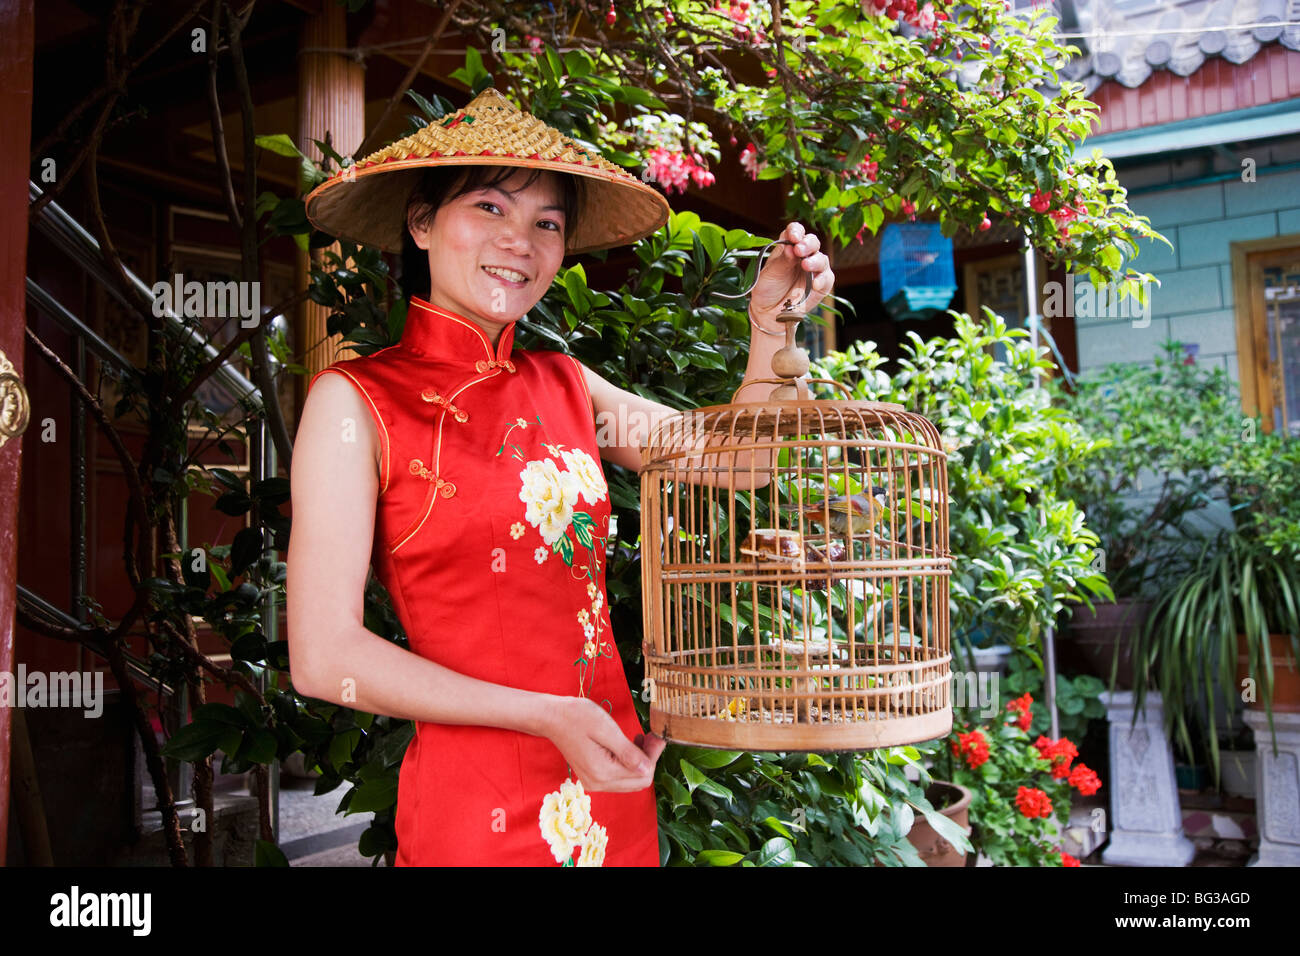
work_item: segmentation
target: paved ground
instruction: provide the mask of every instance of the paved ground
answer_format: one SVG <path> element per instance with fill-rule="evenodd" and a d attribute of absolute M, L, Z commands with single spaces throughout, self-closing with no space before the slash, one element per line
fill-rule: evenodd
<path fill-rule="evenodd" d="M 361 855 L 357 848 L 357 840 L 370 823 L 371 813 L 346 816 L 335 812 L 348 787 L 346 783 L 329 792 L 318 796 L 314 794 L 316 779 L 296 777 L 282 771 L 280 781 L 279 844 L 292 866 L 344 866 L 367 867 L 372 865 L 371 859 Z M 236 794 L 248 794 L 247 775 L 224 775 L 217 778 L 217 789 Z"/>

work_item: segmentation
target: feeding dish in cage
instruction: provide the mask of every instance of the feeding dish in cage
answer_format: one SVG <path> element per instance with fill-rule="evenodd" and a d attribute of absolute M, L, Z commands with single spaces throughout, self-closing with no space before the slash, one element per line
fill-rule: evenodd
<path fill-rule="evenodd" d="M 807 356 L 793 346 L 800 312 L 786 306 L 786 344 L 772 364 L 781 386 L 768 401 L 709 406 L 663 420 L 644 445 L 641 493 L 644 645 L 652 731 L 679 744 L 760 751 L 860 750 L 940 738 L 951 730 L 947 460 L 938 431 L 928 420 L 897 405 L 848 399 L 811 399 L 795 379 L 807 373 Z"/>

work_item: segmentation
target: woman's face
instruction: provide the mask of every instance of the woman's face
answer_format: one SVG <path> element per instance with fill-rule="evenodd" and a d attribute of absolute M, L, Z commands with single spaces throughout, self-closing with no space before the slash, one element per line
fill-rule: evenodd
<path fill-rule="evenodd" d="M 417 246 L 428 251 L 431 281 L 429 301 L 479 323 L 495 342 L 502 328 L 527 313 L 547 292 L 564 256 L 566 229 L 571 225 L 564 221 L 561 187 L 556 174 L 546 171 L 526 188 L 520 189 L 532 171 L 520 169 L 498 185 L 478 188 L 444 202 L 428 226 L 410 229 Z"/>

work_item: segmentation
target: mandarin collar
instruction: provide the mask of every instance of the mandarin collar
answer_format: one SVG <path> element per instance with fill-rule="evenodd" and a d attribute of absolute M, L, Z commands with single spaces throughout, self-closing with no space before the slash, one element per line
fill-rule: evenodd
<path fill-rule="evenodd" d="M 413 295 L 410 300 L 400 344 L 403 348 L 421 356 L 448 363 L 466 363 L 476 366 L 480 363 L 506 363 L 511 353 L 516 322 L 512 322 L 502 328 L 495 351 L 488 335 L 477 324 L 465 317 Z"/>

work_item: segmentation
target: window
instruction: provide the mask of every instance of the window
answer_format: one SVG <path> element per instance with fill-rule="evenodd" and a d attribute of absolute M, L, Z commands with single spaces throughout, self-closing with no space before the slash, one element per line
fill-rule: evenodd
<path fill-rule="evenodd" d="M 1300 435 L 1300 236 L 1286 239 L 1234 244 L 1233 271 L 1237 321 L 1238 365 L 1243 409 L 1248 414 L 1260 414 L 1265 430 L 1280 429 L 1293 436 Z"/>

